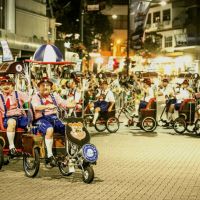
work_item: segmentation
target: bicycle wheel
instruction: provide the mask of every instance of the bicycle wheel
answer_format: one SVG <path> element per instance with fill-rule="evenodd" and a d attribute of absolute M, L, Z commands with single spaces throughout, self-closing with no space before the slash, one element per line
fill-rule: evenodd
<path fill-rule="evenodd" d="M 115 117 L 110 117 L 106 122 L 106 126 L 107 130 L 111 133 L 116 133 L 118 131 L 119 127 L 119 120 Z"/>
<path fill-rule="evenodd" d="M 177 133 L 181 134 L 185 132 L 187 124 L 186 123 L 184 118 L 180 117 L 176 118 L 178 119 L 175 119 L 173 127 L 176 133 Z"/>
<path fill-rule="evenodd" d="M 156 120 L 152 117 L 146 117 L 142 120 L 141 125 L 141 127 L 144 131 L 148 132 L 152 132 L 156 129 L 157 125 Z"/>
<path fill-rule="evenodd" d="M 106 122 L 104 118 L 102 117 L 98 118 L 98 119 L 95 124 L 95 128 L 98 132 L 102 132 L 106 130 Z"/>
<path fill-rule="evenodd" d="M 195 130 L 196 134 L 200 134 L 200 119 L 197 119 L 195 123 Z"/>

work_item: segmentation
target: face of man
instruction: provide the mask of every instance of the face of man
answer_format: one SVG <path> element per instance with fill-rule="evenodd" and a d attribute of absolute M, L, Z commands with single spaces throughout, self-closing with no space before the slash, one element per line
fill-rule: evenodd
<path fill-rule="evenodd" d="M 51 88 L 52 88 L 50 83 L 41 83 L 39 87 L 39 91 L 41 95 L 46 96 L 48 96 L 50 94 L 51 90 Z"/>
<path fill-rule="evenodd" d="M 13 92 L 14 88 L 11 82 L 1 82 L 1 84 L 0 88 L 3 93 L 10 94 Z"/>
<path fill-rule="evenodd" d="M 70 84 L 70 88 L 73 89 L 76 87 L 76 84 L 73 80 Z"/>
<path fill-rule="evenodd" d="M 105 90 L 108 88 L 108 85 L 104 83 L 102 85 L 102 89 Z"/>
<path fill-rule="evenodd" d="M 166 87 L 167 87 L 168 83 L 169 82 L 163 81 L 163 86 Z"/>
<path fill-rule="evenodd" d="M 182 84 L 183 89 L 184 88 L 187 88 L 189 85 L 186 83 Z"/>

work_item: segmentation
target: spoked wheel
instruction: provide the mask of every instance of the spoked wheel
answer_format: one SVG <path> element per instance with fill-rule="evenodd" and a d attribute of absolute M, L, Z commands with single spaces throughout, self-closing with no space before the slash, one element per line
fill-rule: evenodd
<path fill-rule="evenodd" d="M 119 127 L 119 121 L 116 117 L 113 117 L 109 118 L 106 122 L 106 126 L 107 130 L 111 133 L 116 133 L 118 131 Z"/>
<path fill-rule="evenodd" d="M 4 158 L 3 151 L 3 147 L 1 143 L 0 145 L 0 169 L 1 169 L 4 163 Z"/>
<path fill-rule="evenodd" d="M 175 132 L 181 134 L 185 132 L 187 125 L 184 118 L 180 117 L 179 116 L 176 120 L 175 118 L 173 129 L 174 127 Z"/>
<path fill-rule="evenodd" d="M 69 172 L 69 168 L 68 164 L 64 164 L 62 161 L 61 163 L 58 164 L 60 165 L 58 165 L 60 173 L 64 176 L 69 176 L 73 173 L 71 172 Z"/>
<path fill-rule="evenodd" d="M 92 167 L 90 166 L 86 166 L 88 167 L 85 167 L 82 173 L 83 173 L 82 176 L 83 176 L 83 180 L 84 182 L 89 184 L 90 183 L 93 181 L 94 177 L 94 171 Z"/>
<path fill-rule="evenodd" d="M 195 123 L 195 130 L 196 134 L 200 134 L 200 119 L 197 119 Z"/>
<path fill-rule="evenodd" d="M 106 123 L 105 119 L 102 118 L 104 117 L 100 117 L 100 119 L 99 117 L 95 124 L 95 128 L 98 132 L 102 132 L 106 130 Z"/>
<path fill-rule="evenodd" d="M 39 170 L 40 164 L 40 158 L 39 151 L 36 147 L 34 150 L 34 154 L 33 156 L 25 155 L 24 153 L 23 160 L 23 166 L 25 173 L 27 177 L 35 177 L 37 174 Z"/>
<path fill-rule="evenodd" d="M 144 131 L 148 132 L 152 132 L 156 129 L 157 125 L 156 120 L 152 117 L 146 117 L 142 120 L 141 125 L 141 127 Z"/>

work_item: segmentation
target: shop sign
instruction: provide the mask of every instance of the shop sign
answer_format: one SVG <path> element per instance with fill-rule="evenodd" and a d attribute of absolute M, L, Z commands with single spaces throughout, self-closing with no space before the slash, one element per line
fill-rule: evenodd
<path fill-rule="evenodd" d="M 8 45 L 7 41 L 3 40 L 1 42 L 0 40 L 3 52 L 3 60 L 2 58 L 3 62 L 11 61 L 15 60 L 13 58 L 13 56 Z"/>

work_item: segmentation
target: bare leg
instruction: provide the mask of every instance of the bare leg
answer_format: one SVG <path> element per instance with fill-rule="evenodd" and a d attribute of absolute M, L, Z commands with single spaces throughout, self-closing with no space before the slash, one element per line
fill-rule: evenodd
<path fill-rule="evenodd" d="M 15 134 L 16 124 L 16 120 L 11 118 L 10 118 L 7 123 L 8 124 L 7 131 L 7 136 L 9 144 L 9 149 L 15 148 L 14 142 Z"/>
<path fill-rule="evenodd" d="M 100 110 L 100 107 L 96 107 L 98 108 L 95 108 L 95 111 L 93 120 L 93 124 L 95 124 L 98 118 Z"/>

